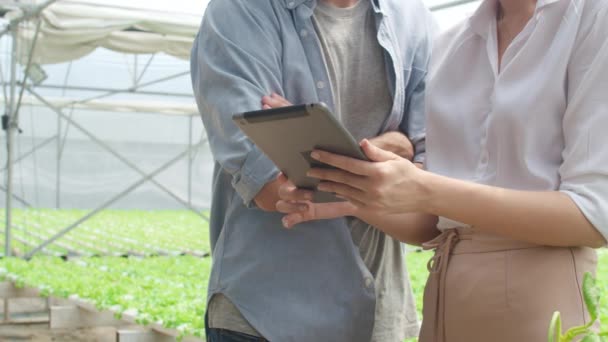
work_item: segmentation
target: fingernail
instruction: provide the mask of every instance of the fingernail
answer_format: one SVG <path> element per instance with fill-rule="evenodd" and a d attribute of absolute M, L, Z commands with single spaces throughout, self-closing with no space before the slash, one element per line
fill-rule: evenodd
<path fill-rule="evenodd" d="M 286 217 L 282 219 L 282 223 L 285 228 L 289 228 L 289 221 Z"/>
<path fill-rule="evenodd" d="M 318 190 L 322 191 L 326 191 L 329 190 L 328 186 L 324 185 L 325 184 L 321 184 L 317 186 Z"/>
<path fill-rule="evenodd" d="M 311 158 L 318 160 L 320 159 L 320 154 L 317 152 L 312 152 L 311 154 Z"/>
<path fill-rule="evenodd" d="M 298 209 L 300 212 L 304 212 L 308 211 L 308 206 L 306 205 L 300 205 L 299 204 Z"/>

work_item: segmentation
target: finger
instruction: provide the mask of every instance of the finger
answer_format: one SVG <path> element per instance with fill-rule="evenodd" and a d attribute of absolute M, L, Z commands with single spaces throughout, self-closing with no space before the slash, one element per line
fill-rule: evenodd
<path fill-rule="evenodd" d="M 309 190 L 299 189 L 294 185 L 290 182 L 285 182 L 279 189 L 279 196 L 282 200 L 293 201 L 309 201 L 313 199 L 314 193 Z"/>
<path fill-rule="evenodd" d="M 309 209 L 309 204 L 300 202 L 292 203 L 282 200 L 278 202 L 277 201 L 276 207 L 277 211 L 281 213 L 287 214 L 298 213 L 304 213 L 308 211 Z"/>
<path fill-rule="evenodd" d="M 279 108 L 289 106 L 291 105 L 291 103 L 282 97 L 280 96 L 275 93 L 271 94 L 273 95 L 267 96 L 263 96 L 262 99 L 262 103 L 263 105 L 267 105 L 273 108 Z"/>
<path fill-rule="evenodd" d="M 274 99 L 279 102 L 284 106 L 291 106 L 292 104 L 287 100 L 283 97 L 279 95 L 276 93 L 272 93 L 271 96 Z"/>
<path fill-rule="evenodd" d="M 353 216 L 356 209 L 351 202 L 336 202 L 332 203 L 310 204 L 310 210 L 305 213 L 292 213 L 285 216 L 282 221 L 285 228 L 290 228 L 298 224 L 310 221 L 317 220 L 335 219 L 347 216 Z"/>
<path fill-rule="evenodd" d="M 361 143 L 361 147 L 366 155 L 369 159 L 375 162 L 383 162 L 393 160 L 399 158 L 396 154 L 382 149 L 376 146 L 368 140 L 364 139 Z"/>
<path fill-rule="evenodd" d="M 363 208 L 367 206 L 366 204 L 353 198 L 351 198 L 344 196 L 345 201 L 346 200 L 353 205 L 358 208 Z"/>
<path fill-rule="evenodd" d="M 358 175 L 367 176 L 373 173 L 374 167 L 372 163 L 364 161 L 319 150 L 316 150 L 311 153 L 311 158 L 319 161 L 323 163 L 349 172 Z"/>
<path fill-rule="evenodd" d="M 369 142 L 376 146 L 380 148 L 384 148 L 382 147 L 386 144 L 384 144 L 384 140 L 385 140 L 383 136 L 379 136 L 375 137 L 368 139 Z"/>
<path fill-rule="evenodd" d="M 307 171 L 307 176 L 315 178 L 326 181 L 348 185 L 348 186 L 362 190 L 365 190 L 365 186 L 367 178 L 365 177 L 354 174 L 344 171 L 336 169 L 323 169 L 315 168 Z"/>
<path fill-rule="evenodd" d="M 311 220 L 305 220 L 303 216 L 299 213 L 292 213 L 287 215 L 282 218 L 282 223 L 285 228 L 290 229 L 294 227 L 295 225 Z"/>
<path fill-rule="evenodd" d="M 362 190 L 358 189 L 342 184 L 330 182 L 322 182 L 317 187 L 320 191 L 332 193 L 344 197 L 350 201 L 352 199 L 358 202 L 366 203 L 367 201 L 365 194 Z"/>
<path fill-rule="evenodd" d="M 266 110 L 271 109 L 272 109 L 272 107 L 266 104 L 265 103 L 262 107 L 262 109 Z"/>
<path fill-rule="evenodd" d="M 270 96 L 266 96 L 262 97 L 262 102 L 263 106 L 268 106 L 273 108 L 277 108 L 282 107 L 282 106 L 281 102 L 278 101 Z"/>
<path fill-rule="evenodd" d="M 355 199 L 340 195 L 336 194 L 335 193 L 335 197 L 346 201 L 351 203 L 355 206 L 360 208 L 361 207 L 365 206 L 365 204 Z"/>

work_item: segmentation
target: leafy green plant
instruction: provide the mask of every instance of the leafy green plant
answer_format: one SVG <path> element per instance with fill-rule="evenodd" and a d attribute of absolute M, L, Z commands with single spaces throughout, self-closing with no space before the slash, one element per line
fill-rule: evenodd
<path fill-rule="evenodd" d="M 573 327 L 568 330 L 562 335 L 562 325 L 561 316 L 559 312 L 554 313 L 549 329 L 548 342 L 570 342 L 578 337 L 582 337 L 581 342 L 604 342 L 608 341 L 608 330 L 598 334 L 591 329 L 598 319 L 600 314 L 600 289 L 594 277 L 588 272 L 584 275 L 583 288 L 583 298 L 591 319 L 586 325 Z"/>
<path fill-rule="evenodd" d="M 36 257 L 29 261 L 13 258 L 0 258 L 0 281 L 7 280 L 19 287 L 39 288 L 46 295 L 86 301 L 94 305 L 100 310 L 111 310 L 118 318 L 128 314 L 139 323 L 145 325 L 155 323 L 178 331 L 181 336 L 204 336 L 204 315 L 206 307 L 206 290 L 211 263 L 210 258 L 198 258 L 190 256 L 181 257 L 133 258 L 106 257 L 102 258 L 86 258 L 65 262 L 58 258 Z"/>

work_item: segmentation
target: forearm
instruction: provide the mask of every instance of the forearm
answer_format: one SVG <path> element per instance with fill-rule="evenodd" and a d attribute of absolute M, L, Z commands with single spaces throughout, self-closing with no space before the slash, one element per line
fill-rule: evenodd
<path fill-rule="evenodd" d="M 585 217 L 573 201 L 566 194 L 556 191 L 542 192 L 519 191 L 487 186 L 448 178 L 425 172 L 423 183 L 427 195 L 424 205 L 428 213 L 445 217 L 474 226 L 478 230 L 536 244 L 554 246 L 578 246 L 601 247 L 607 243 L 602 236 Z"/>
<path fill-rule="evenodd" d="M 417 213 L 386 215 L 378 215 L 373 212 L 355 214 L 358 218 L 373 226 L 396 239 L 402 242 L 412 245 L 420 246 L 424 243 L 433 239 L 440 233 L 436 227 L 437 221 L 437 217 L 433 215 Z"/>

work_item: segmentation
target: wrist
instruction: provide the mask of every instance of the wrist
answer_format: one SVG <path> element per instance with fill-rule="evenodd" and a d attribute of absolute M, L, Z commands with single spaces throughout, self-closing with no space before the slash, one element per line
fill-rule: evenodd
<path fill-rule="evenodd" d="M 415 174 L 415 186 L 417 190 L 418 198 L 416 211 L 428 214 L 436 215 L 438 202 L 437 199 L 439 198 L 437 189 L 438 187 L 438 176 L 432 173 L 419 168 L 414 169 Z"/>

